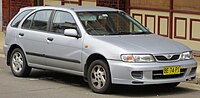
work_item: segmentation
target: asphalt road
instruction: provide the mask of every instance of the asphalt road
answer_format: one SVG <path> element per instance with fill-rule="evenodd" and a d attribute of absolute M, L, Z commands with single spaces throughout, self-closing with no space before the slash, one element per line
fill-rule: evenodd
<path fill-rule="evenodd" d="M 157 97 L 170 98 L 200 98 L 200 85 L 193 84 L 188 82 L 182 83 L 176 88 L 170 89 L 166 89 L 155 87 L 156 86 L 150 87 L 144 86 L 140 87 L 130 86 L 126 86 L 116 85 L 115 88 L 111 94 L 96 94 L 91 91 L 87 84 L 83 81 L 82 77 L 59 73 L 51 71 L 43 70 L 33 70 L 30 76 L 25 78 L 22 78 L 14 77 L 11 72 L 9 67 L 5 65 L 5 59 L 0 58 L 0 98 L 116 98 L 137 97 L 149 97 L 153 98 Z"/>

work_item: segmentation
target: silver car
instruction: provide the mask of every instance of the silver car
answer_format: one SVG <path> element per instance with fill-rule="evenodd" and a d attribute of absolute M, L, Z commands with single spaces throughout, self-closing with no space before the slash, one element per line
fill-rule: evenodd
<path fill-rule="evenodd" d="M 184 45 L 170 39 L 159 36 L 152 33 L 130 16 L 124 12 L 116 9 L 101 7 L 55 7 L 47 6 L 45 7 L 30 7 L 22 8 L 16 16 L 11 21 L 7 26 L 5 42 L 4 48 L 4 52 L 7 58 L 7 65 L 9 65 L 14 75 L 18 77 L 28 76 L 31 72 L 31 68 L 35 68 L 51 70 L 82 76 L 88 83 L 90 88 L 97 93 L 105 93 L 109 91 L 113 84 L 140 85 L 146 85 L 157 84 L 169 87 L 176 87 L 180 82 L 195 79 L 196 75 L 197 63 L 193 58 L 191 49 L 190 49 Z"/>

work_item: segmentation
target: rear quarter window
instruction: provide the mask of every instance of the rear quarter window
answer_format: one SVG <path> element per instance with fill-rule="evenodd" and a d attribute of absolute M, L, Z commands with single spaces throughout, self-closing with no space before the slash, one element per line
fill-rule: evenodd
<path fill-rule="evenodd" d="M 18 27 L 19 24 L 26 15 L 32 11 L 33 10 L 26 10 L 22 12 L 12 21 L 11 26 L 12 27 Z"/>

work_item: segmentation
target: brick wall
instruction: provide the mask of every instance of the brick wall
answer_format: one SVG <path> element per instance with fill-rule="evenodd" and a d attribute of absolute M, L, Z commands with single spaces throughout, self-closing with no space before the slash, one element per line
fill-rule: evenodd
<path fill-rule="evenodd" d="M 10 5 L 10 12 L 11 18 L 18 12 L 20 8 L 29 6 L 33 6 L 34 2 L 33 1 L 35 0 L 11 0 Z"/>
<path fill-rule="evenodd" d="M 9 0 L 2 0 L 2 24 L 4 27 L 7 23 L 8 25 L 9 19 L 10 21 L 9 8 L 10 10 L 9 5 Z"/>
<path fill-rule="evenodd" d="M 34 4 L 34 0 L 2 0 L 2 6 L 3 14 L 2 12 L 3 16 L 2 18 L 3 22 L 3 30 L 5 30 L 5 28 L 9 22 L 11 18 L 12 19 L 13 18 L 20 9 L 20 8 L 29 6 L 33 6 Z"/>

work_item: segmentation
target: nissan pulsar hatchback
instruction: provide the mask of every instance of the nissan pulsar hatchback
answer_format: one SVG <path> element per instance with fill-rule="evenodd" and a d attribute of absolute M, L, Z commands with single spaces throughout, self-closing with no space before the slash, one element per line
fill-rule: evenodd
<path fill-rule="evenodd" d="M 197 64 L 193 58 L 191 49 L 182 44 L 170 39 L 156 35 L 152 33 L 129 15 L 120 10 L 102 7 L 68 7 L 64 6 L 56 7 L 47 6 L 45 7 L 28 7 L 22 8 L 14 18 L 10 22 L 7 27 L 5 38 L 4 52 L 7 58 L 7 63 L 11 68 L 13 74 L 18 77 L 28 76 L 30 73 L 32 68 L 44 69 L 62 72 L 82 76 L 88 83 L 90 88 L 97 93 L 105 93 L 109 91 L 113 84 L 138 85 L 148 85 L 157 84 L 169 87 L 176 87 L 180 82 L 195 79 L 196 74 Z"/>

